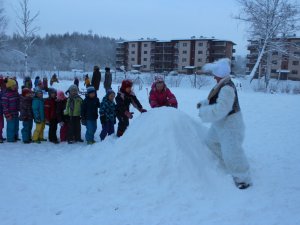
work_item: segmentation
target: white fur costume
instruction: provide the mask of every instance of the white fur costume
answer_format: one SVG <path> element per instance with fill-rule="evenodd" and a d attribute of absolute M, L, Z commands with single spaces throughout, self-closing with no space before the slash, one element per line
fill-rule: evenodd
<path fill-rule="evenodd" d="M 233 88 L 227 85 L 221 88 L 216 104 L 210 105 L 208 100 L 202 101 L 199 112 L 199 116 L 202 118 L 203 122 L 211 122 L 212 125 L 206 138 L 206 144 L 210 149 L 225 165 L 227 170 L 234 178 L 238 182 L 242 182 L 251 183 L 249 172 L 249 165 L 248 163 L 242 147 L 242 143 L 244 138 L 244 133 L 245 129 L 242 115 L 240 111 L 236 113 L 229 115 L 228 114 L 232 109 L 235 97 L 235 92 Z M 229 79 L 225 77 L 224 79 Z"/>

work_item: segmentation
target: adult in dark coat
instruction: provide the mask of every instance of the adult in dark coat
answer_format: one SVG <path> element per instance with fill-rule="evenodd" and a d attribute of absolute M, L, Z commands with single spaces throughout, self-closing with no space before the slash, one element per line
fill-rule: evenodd
<path fill-rule="evenodd" d="M 111 68 L 107 67 L 105 69 L 105 74 L 104 87 L 106 91 L 107 94 L 108 90 L 109 90 L 113 89 L 111 88 L 112 80 L 112 75 L 110 71 L 110 69 Z"/>
<path fill-rule="evenodd" d="M 99 89 L 99 88 L 101 80 L 101 74 L 100 69 L 97 65 L 96 67 L 95 65 L 93 74 L 92 79 L 91 85 L 92 83 L 92 85 L 95 89 L 97 92 Z"/>

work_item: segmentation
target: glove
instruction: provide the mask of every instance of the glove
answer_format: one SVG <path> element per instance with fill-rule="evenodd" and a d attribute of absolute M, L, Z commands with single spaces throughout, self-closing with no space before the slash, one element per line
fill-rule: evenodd
<path fill-rule="evenodd" d="M 133 113 L 131 112 L 125 111 L 125 115 L 130 119 L 134 118 L 133 117 Z"/>
<path fill-rule="evenodd" d="M 141 109 L 140 112 L 143 113 L 147 112 L 147 110 L 145 109 Z"/>
<path fill-rule="evenodd" d="M 82 119 L 81 122 L 82 125 L 85 126 L 87 125 L 87 121 L 84 119 Z"/>
<path fill-rule="evenodd" d="M 104 115 L 100 115 L 100 118 L 101 124 L 105 124 L 106 122 L 106 116 Z"/>
<path fill-rule="evenodd" d="M 196 109 L 201 109 L 199 108 L 203 105 L 201 103 L 197 103 L 196 107 L 198 108 Z"/>

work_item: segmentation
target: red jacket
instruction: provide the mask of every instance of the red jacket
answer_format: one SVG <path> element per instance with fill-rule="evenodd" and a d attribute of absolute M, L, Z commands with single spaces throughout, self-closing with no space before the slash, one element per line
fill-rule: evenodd
<path fill-rule="evenodd" d="M 155 85 L 153 85 L 151 90 L 150 93 L 149 99 L 150 105 L 152 108 L 166 106 L 170 106 L 175 108 L 179 107 L 178 106 L 177 100 L 174 94 L 165 86 L 165 87 L 161 92 L 157 91 Z"/>
<path fill-rule="evenodd" d="M 47 121 L 54 120 L 52 119 L 57 119 L 56 109 L 57 105 L 57 103 L 56 99 L 51 98 L 47 98 L 45 101 L 44 105 L 45 109 L 45 117 Z"/>

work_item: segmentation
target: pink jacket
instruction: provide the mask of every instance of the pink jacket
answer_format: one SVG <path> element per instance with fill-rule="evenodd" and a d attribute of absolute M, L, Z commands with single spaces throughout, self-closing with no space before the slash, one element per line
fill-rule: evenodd
<path fill-rule="evenodd" d="M 165 87 L 162 91 L 162 92 L 157 91 L 155 85 L 152 85 L 152 87 L 149 98 L 149 102 L 151 107 L 153 108 L 165 106 L 170 106 L 175 108 L 179 107 L 178 106 L 177 100 L 174 94 L 165 86 Z"/>

